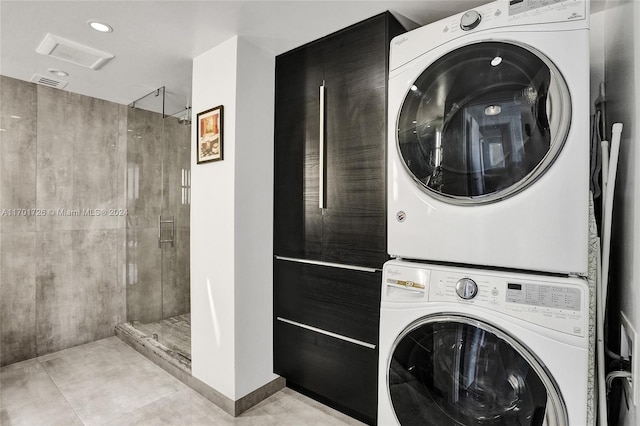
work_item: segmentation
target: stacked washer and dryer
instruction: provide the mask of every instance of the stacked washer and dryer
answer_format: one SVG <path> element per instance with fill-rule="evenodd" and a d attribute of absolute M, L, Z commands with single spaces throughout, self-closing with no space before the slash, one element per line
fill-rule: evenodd
<path fill-rule="evenodd" d="M 400 35 L 391 44 L 389 81 L 388 250 L 393 259 L 384 265 L 382 286 L 378 421 L 380 425 L 560 425 L 583 426 L 587 424 L 589 345 L 588 227 L 589 215 L 589 2 L 576 0 L 505 0 L 491 3 Z"/>

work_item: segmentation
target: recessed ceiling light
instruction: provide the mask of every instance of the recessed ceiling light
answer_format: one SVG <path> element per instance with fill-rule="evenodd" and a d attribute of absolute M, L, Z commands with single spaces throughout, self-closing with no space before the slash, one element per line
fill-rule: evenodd
<path fill-rule="evenodd" d="M 70 75 L 67 72 L 60 70 L 50 68 L 48 71 L 53 74 L 60 77 L 65 77 Z"/>
<path fill-rule="evenodd" d="M 105 33 L 112 32 L 113 28 L 107 24 L 96 21 L 89 21 L 89 24 L 91 28 L 97 31 Z"/>

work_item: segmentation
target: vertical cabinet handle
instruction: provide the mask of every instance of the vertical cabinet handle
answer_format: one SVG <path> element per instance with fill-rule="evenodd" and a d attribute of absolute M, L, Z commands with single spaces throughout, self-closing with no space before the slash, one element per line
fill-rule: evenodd
<path fill-rule="evenodd" d="M 320 111 L 319 116 L 319 208 L 322 209 L 326 208 L 325 191 L 325 82 L 323 81 L 319 88 Z"/>

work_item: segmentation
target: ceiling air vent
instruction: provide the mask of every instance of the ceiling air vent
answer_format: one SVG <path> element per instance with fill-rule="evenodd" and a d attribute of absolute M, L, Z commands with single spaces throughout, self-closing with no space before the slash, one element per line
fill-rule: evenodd
<path fill-rule="evenodd" d="M 38 74 L 34 74 L 30 81 L 39 84 L 55 88 L 61 89 L 65 87 L 68 83 L 68 82 L 60 80 L 55 79 Z"/>
<path fill-rule="evenodd" d="M 95 70 L 99 69 L 112 59 L 114 58 L 114 55 L 81 44 L 73 41 L 68 40 L 58 36 L 47 33 L 39 46 L 36 50 L 37 53 L 55 58 L 78 65 Z"/>

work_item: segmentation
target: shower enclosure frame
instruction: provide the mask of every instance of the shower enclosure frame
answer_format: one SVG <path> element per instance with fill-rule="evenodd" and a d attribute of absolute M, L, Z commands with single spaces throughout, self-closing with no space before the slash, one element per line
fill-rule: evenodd
<path fill-rule="evenodd" d="M 126 266 L 125 271 L 127 310 L 127 321 L 130 326 L 184 358 L 190 359 L 190 311 L 189 264 L 190 176 L 191 132 L 188 106 L 174 114 L 165 114 L 167 92 L 164 86 L 133 101 L 129 106 L 127 117 L 127 187 Z"/>

